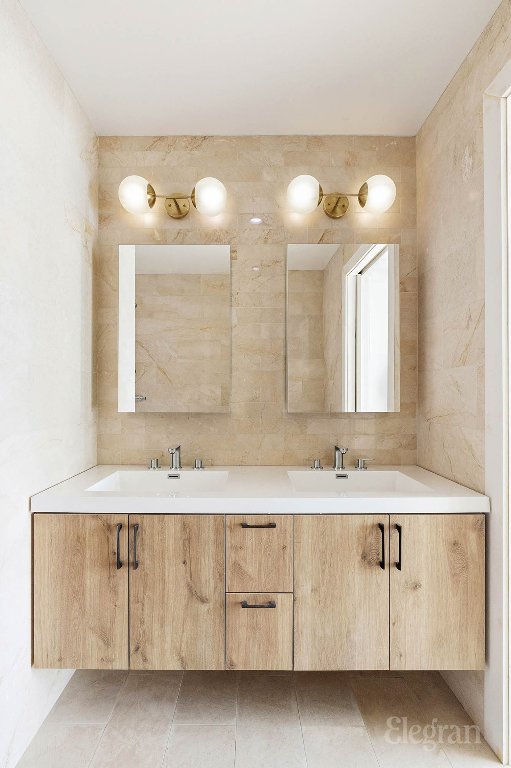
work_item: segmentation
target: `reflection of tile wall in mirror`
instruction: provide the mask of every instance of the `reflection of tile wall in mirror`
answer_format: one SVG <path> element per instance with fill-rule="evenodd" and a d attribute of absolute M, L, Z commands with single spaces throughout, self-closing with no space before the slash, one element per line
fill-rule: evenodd
<path fill-rule="evenodd" d="M 230 255 L 228 246 L 136 246 L 135 305 L 135 369 L 136 392 L 146 398 L 136 404 L 136 412 L 228 413 L 230 406 L 231 378 L 231 306 Z"/>

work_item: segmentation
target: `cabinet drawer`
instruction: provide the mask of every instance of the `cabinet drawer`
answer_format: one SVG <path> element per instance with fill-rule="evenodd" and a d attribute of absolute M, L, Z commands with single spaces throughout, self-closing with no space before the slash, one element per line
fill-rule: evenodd
<path fill-rule="evenodd" d="M 293 567 L 292 556 L 293 519 L 291 515 L 278 515 L 274 516 L 262 515 L 228 515 L 227 520 L 227 537 L 226 546 L 227 568 L 227 592 L 261 592 L 265 591 L 280 592 L 293 592 Z"/>
<path fill-rule="evenodd" d="M 292 639 L 293 633 L 293 594 L 261 593 L 237 593 L 226 595 L 227 632 L 226 639 L 226 668 L 244 670 L 291 670 L 293 662 Z"/>

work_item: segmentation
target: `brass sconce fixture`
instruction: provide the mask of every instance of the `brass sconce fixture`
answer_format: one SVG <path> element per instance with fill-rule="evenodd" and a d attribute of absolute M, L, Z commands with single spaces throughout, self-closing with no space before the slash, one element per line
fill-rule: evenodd
<path fill-rule="evenodd" d="M 192 205 L 201 213 L 210 216 L 216 216 L 224 211 L 227 198 L 226 188 L 218 179 L 211 177 L 204 178 L 197 182 L 190 196 L 180 193 L 173 193 L 169 195 L 157 194 L 154 188 L 144 177 L 132 175 L 125 178 L 120 184 L 118 193 L 121 204 L 129 212 L 135 214 L 144 214 L 150 212 L 154 206 L 158 197 L 164 199 L 166 210 L 169 216 L 175 219 L 181 219 L 188 214 Z"/>
<path fill-rule="evenodd" d="M 391 207 L 396 197 L 396 188 L 392 179 L 384 175 L 376 175 L 369 178 L 360 188 L 359 193 L 324 193 L 319 181 L 310 175 L 299 175 L 289 183 L 287 194 L 287 199 L 290 209 L 297 213 L 309 213 L 315 210 L 322 201 L 324 211 L 330 218 L 337 219 L 345 215 L 349 207 L 349 197 L 356 197 L 361 207 L 368 211 L 375 213 L 383 213 Z"/>

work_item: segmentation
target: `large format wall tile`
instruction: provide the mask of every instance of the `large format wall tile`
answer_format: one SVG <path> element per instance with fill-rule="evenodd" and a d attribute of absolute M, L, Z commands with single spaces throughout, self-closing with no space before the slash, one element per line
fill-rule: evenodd
<path fill-rule="evenodd" d="M 99 422 L 98 450 L 100 463 L 144 463 L 151 457 L 167 458 L 165 448 L 181 442 L 185 464 L 200 455 L 207 464 L 308 464 L 317 456 L 330 463 L 333 445 L 339 441 L 351 447 L 350 460 L 363 455 L 380 464 L 416 463 L 417 276 L 416 265 L 415 138 L 398 137 L 314 136 L 252 136 L 236 137 L 167 136 L 161 137 L 104 137 L 100 139 L 100 243 L 95 264 L 96 316 Z M 385 415 L 343 415 L 287 414 L 285 396 L 285 264 L 287 243 L 360 243 L 383 242 L 400 244 L 401 274 L 401 413 Z M 117 414 L 117 277 L 118 245 L 134 243 L 228 243 L 232 249 L 232 388 L 229 414 Z M 149 178 L 158 191 L 191 190 L 195 181 L 208 174 L 219 177 L 228 190 L 228 211 L 212 220 L 193 211 L 179 222 L 168 218 L 160 202 L 147 217 L 134 217 L 123 210 L 116 195 L 120 180 L 134 172 Z M 397 200 L 391 210 L 379 217 L 362 211 L 354 199 L 347 217 L 336 221 L 327 218 L 321 209 L 300 218 L 286 210 L 286 190 L 290 179 L 303 172 L 315 174 L 327 191 L 355 191 L 368 176 L 384 172 L 396 180 Z M 263 217 L 260 226 L 249 223 L 253 214 Z M 318 396 L 311 388 L 310 399 Z"/>

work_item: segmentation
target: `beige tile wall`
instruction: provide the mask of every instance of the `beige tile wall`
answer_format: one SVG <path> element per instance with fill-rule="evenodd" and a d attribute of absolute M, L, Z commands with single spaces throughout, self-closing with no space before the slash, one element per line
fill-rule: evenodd
<path fill-rule="evenodd" d="M 418 463 L 427 468 L 479 491 L 484 490 L 484 310 L 483 93 L 511 55 L 511 3 L 503 2 L 417 135 L 417 186 L 420 293 L 419 342 Z"/>
<path fill-rule="evenodd" d="M 330 462 L 333 443 L 339 441 L 351 447 L 350 459 L 365 455 L 379 463 L 414 463 L 416 459 L 416 386 L 417 310 L 415 163 L 415 139 L 386 137 L 105 137 L 100 139 L 100 242 L 96 266 L 96 336 L 99 407 L 99 462 L 140 463 L 161 454 L 169 445 L 182 443 L 184 463 L 190 463 L 197 454 L 212 464 L 308 464 L 314 456 Z M 402 408 L 400 414 L 324 416 L 287 414 L 285 402 L 285 259 L 287 243 L 342 243 L 391 242 L 400 244 L 401 272 Z M 204 415 L 176 414 L 117 414 L 117 250 L 120 243 L 228 243 L 232 247 L 233 339 L 233 373 L 231 413 Z M 117 188 L 123 177 L 136 172 L 147 177 L 159 191 L 191 191 L 195 181 L 206 175 L 218 176 L 226 185 L 229 197 L 229 210 L 214 222 L 193 212 L 183 221 L 170 220 L 160 206 L 145 218 L 128 215 L 118 203 Z M 290 179 L 302 172 L 314 173 L 326 190 L 356 191 L 369 175 L 385 172 L 396 181 L 398 193 L 394 208 L 379 217 L 364 212 L 354 202 L 348 216 L 336 222 L 327 218 L 320 208 L 308 216 L 296 216 L 286 212 L 285 193 Z M 248 220 L 255 213 L 264 217 L 263 225 L 251 225 Z"/>

